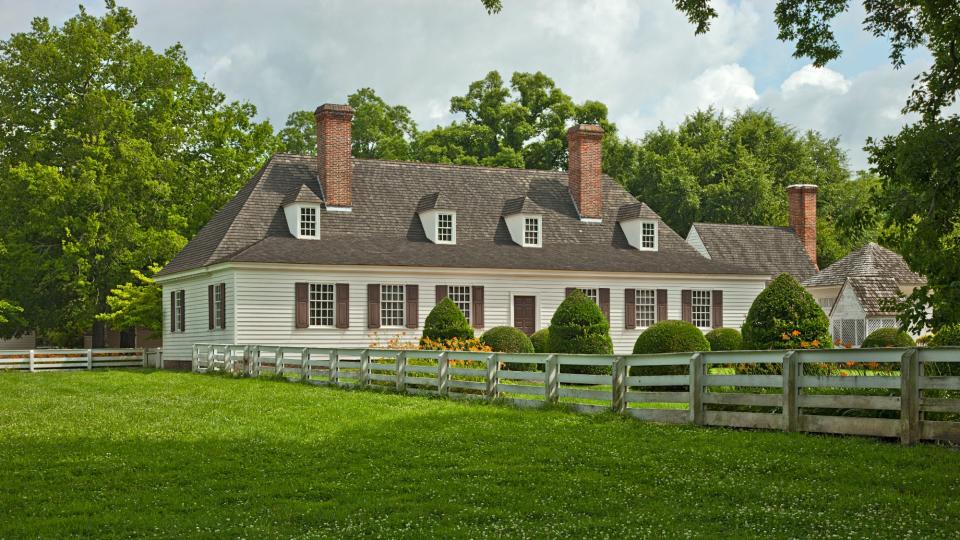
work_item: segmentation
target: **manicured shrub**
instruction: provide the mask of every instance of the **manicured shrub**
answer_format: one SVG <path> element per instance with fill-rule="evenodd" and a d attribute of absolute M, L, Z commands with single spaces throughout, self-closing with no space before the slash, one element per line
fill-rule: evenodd
<path fill-rule="evenodd" d="M 518 329 L 510 326 L 500 326 L 489 329 L 481 336 L 480 341 L 496 352 L 527 354 L 535 352 L 534 347 L 529 337 Z M 505 363 L 505 368 L 509 370 L 532 371 L 536 369 L 537 364 L 533 363 Z"/>
<path fill-rule="evenodd" d="M 552 318 L 549 330 L 549 350 L 553 353 L 584 354 L 598 354 L 609 355 L 613 353 L 613 347 L 609 332 L 609 324 L 596 303 L 584 295 L 582 291 L 575 290 L 560 305 Z M 608 366 L 564 366 L 561 371 L 572 373 L 605 374 L 612 372 Z"/>
<path fill-rule="evenodd" d="M 960 346 L 960 324 L 942 326 L 929 341 L 929 347 L 937 347 Z"/>
<path fill-rule="evenodd" d="M 710 331 L 705 336 L 710 345 L 710 350 L 715 351 L 734 351 L 743 349 L 743 340 L 741 334 L 738 330 L 731 328 L 718 328 Z"/>
<path fill-rule="evenodd" d="M 549 328 L 544 328 L 533 333 L 530 337 L 531 343 L 532 343 L 536 353 L 549 353 Z"/>
<path fill-rule="evenodd" d="M 633 354 L 647 354 L 680 352 L 711 351 L 711 345 L 701 331 L 691 323 L 683 321 L 669 320 L 654 324 L 642 333 L 635 342 Z M 688 365 L 676 366 L 637 366 L 631 370 L 631 375 L 686 375 L 689 371 Z"/>
<path fill-rule="evenodd" d="M 452 339 L 467 340 L 474 338 L 474 332 L 464 315 L 449 297 L 442 299 L 431 311 L 426 318 L 421 343 L 426 339 L 437 341 L 444 341 Z"/>
<path fill-rule="evenodd" d="M 908 347 L 913 347 L 915 343 L 912 337 L 906 332 L 897 328 L 881 328 L 868 335 L 861 345 L 862 348 Z"/>
<path fill-rule="evenodd" d="M 748 349 L 766 350 L 775 349 L 809 349 L 832 348 L 832 343 L 829 331 L 829 321 L 825 313 L 812 296 L 789 274 L 781 274 L 754 300 L 742 328 L 743 346 Z"/>

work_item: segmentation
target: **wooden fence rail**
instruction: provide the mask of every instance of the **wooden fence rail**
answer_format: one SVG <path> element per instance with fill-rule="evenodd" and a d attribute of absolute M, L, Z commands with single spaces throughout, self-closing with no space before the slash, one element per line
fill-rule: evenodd
<path fill-rule="evenodd" d="M 198 344 L 193 347 L 193 371 L 220 371 L 249 376 L 269 375 L 329 385 L 389 388 L 399 392 L 507 400 L 522 406 L 538 406 L 544 403 L 564 403 L 583 412 L 609 411 L 658 422 L 899 438 L 906 445 L 921 440 L 960 441 L 960 348 L 860 349 L 675 353 L 652 355 L 612 355 L 523 354 L 373 349 L 341 349 L 262 345 Z"/>
<path fill-rule="evenodd" d="M 100 368 L 138 367 L 148 367 L 148 359 L 159 362 L 159 349 L 36 349 L 34 350 L 0 350 L 0 370 L 16 370 L 33 372 L 59 370 L 90 370 Z"/>

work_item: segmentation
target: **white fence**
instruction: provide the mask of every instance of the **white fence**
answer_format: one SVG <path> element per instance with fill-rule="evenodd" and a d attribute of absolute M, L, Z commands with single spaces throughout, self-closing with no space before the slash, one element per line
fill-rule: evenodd
<path fill-rule="evenodd" d="M 197 344 L 193 352 L 193 371 L 220 371 L 249 376 L 269 375 L 332 385 L 387 387 L 401 392 L 509 400 L 521 406 L 560 402 L 585 412 L 610 411 L 659 422 L 889 437 L 899 437 L 905 445 L 920 440 L 960 441 L 960 348 L 863 349 L 717 352 L 614 356 L 365 349 L 334 349 L 245 345 Z M 571 373 L 595 367 L 610 374 Z"/>
<path fill-rule="evenodd" d="M 160 349 L 147 350 L 143 349 L 36 349 L 34 350 L 0 350 L 0 370 L 42 371 L 61 370 L 90 370 L 100 368 L 139 367 L 148 367 L 148 358 L 159 363 Z"/>

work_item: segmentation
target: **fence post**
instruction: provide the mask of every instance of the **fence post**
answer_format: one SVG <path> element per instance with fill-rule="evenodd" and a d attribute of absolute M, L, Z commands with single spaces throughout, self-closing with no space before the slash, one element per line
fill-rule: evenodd
<path fill-rule="evenodd" d="M 339 354 L 337 349 L 333 349 L 329 354 L 329 371 L 328 384 L 336 386 L 339 385 Z"/>
<path fill-rule="evenodd" d="M 147 366 L 147 354 L 146 349 L 139 349 L 141 354 L 142 364 L 142 368 L 146 368 Z"/>
<path fill-rule="evenodd" d="M 623 356 L 617 356 L 613 365 L 612 382 L 612 409 L 615 414 L 623 414 L 626 410 L 626 378 L 627 374 L 626 361 Z"/>
<path fill-rule="evenodd" d="M 545 376 L 544 388 L 545 390 L 545 401 L 548 403 L 557 403 L 559 399 L 559 361 L 557 355 L 552 354 L 547 357 L 544 370 Z"/>
<path fill-rule="evenodd" d="M 32 348 L 29 352 L 29 371 L 34 373 L 35 369 L 35 352 Z"/>
<path fill-rule="evenodd" d="M 303 348 L 301 352 L 301 381 L 306 381 L 309 377 L 309 357 L 310 357 L 308 348 Z"/>
<path fill-rule="evenodd" d="M 449 363 L 446 351 L 440 353 L 438 360 L 438 393 L 443 396 L 449 395 L 449 382 L 450 378 L 449 371 Z"/>
<path fill-rule="evenodd" d="M 210 371 L 213 364 L 214 354 L 214 347 L 212 344 L 207 346 L 207 350 L 206 371 Z"/>
<path fill-rule="evenodd" d="M 396 357 L 396 390 L 399 392 L 405 392 L 406 388 L 406 384 L 405 380 L 406 374 L 406 351 L 400 351 Z"/>
<path fill-rule="evenodd" d="M 920 439 L 919 386 L 920 365 L 918 355 L 918 350 L 914 348 L 904 352 L 901 358 L 901 370 L 900 374 L 901 392 L 901 409 L 900 413 L 901 443 L 905 445 L 912 445 Z"/>
<path fill-rule="evenodd" d="M 370 385 L 370 357 L 369 350 L 365 349 L 360 356 L 359 385 L 362 387 Z"/>
<path fill-rule="evenodd" d="M 254 356 L 252 366 L 252 375 L 255 377 L 259 377 L 261 373 L 262 367 L 261 349 L 259 345 L 256 345 L 254 352 Z"/>
<path fill-rule="evenodd" d="M 703 386 L 704 364 L 702 353 L 695 353 L 690 357 L 689 378 L 689 421 L 694 424 L 699 425 L 704 425 Z"/>
<path fill-rule="evenodd" d="M 88 349 L 86 352 L 87 360 L 87 368 L 88 370 L 92 370 L 93 366 L 93 354 L 92 349 Z"/>
<path fill-rule="evenodd" d="M 784 355 L 782 361 L 782 403 L 783 429 L 788 432 L 795 432 L 799 430 L 799 417 L 798 398 L 799 392 L 798 385 L 800 368 L 802 370 L 802 365 L 799 361 L 796 351 L 791 350 Z"/>
<path fill-rule="evenodd" d="M 485 394 L 488 399 L 492 400 L 498 398 L 498 381 L 499 359 L 498 353 L 492 353 L 487 357 L 486 390 Z"/>
<path fill-rule="evenodd" d="M 199 368 L 199 346 L 194 343 L 192 353 L 192 371 L 197 372 Z"/>

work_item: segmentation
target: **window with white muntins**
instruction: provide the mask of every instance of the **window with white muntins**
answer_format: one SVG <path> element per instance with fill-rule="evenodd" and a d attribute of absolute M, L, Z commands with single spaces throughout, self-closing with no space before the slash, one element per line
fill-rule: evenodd
<path fill-rule="evenodd" d="M 595 303 L 599 305 L 599 296 L 598 289 L 594 288 L 580 288 L 579 290 L 586 296 L 590 299 Z"/>
<path fill-rule="evenodd" d="M 312 207 L 301 207 L 299 224 L 300 236 L 305 237 L 315 237 L 317 234 L 317 217 L 316 208 Z"/>
<path fill-rule="evenodd" d="M 656 291 L 653 289 L 635 289 L 636 299 L 635 298 L 636 319 L 637 327 L 644 328 L 649 327 L 656 323 Z"/>
<path fill-rule="evenodd" d="M 185 290 L 178 290 L 174 296 L 174 304 L 173 308 L 174 312 L 174 332 L 181 332 L 185 331 L 185 324 L 184 326 L 185 318 L 184 314 L 185 306 Z"/>
<path fill-rule="evenodd" d="M 694 325 L 700 328 L 710 328 L 711 324 L 712 298 L 711 291 L 707 290 L 692 290 L 692 321 Z"/>
<path fill-rule="evenodd" d="M 385 284 L 381 286 L 381 300 L 380 304 L 381 314 L 381 325 L 385 327 L 403 327 L 405 324 L 405 304 L 404 285 L 387 285 Z"/>
<path fill-rule="evenodd" d="M 309 283 L 309 325 L 320 327 L 332 327 L 335 323 L 335 288 L 334 284 L 322 283 Z"/>
<path fill-rule="evenodd" d="M 437 243 L 455 243 L 456 239 L 455 226 L 455 218 L 454 214 L 448 213 L 441 213 L 437 215 L 437 228 L 436 233 Z"/>
<path fill-rule="evenodd" d="M 470 286 L 448 286 L 448 296 L 463 313 L 467 321 L 472 322 L 471 315 L 471 306 L 472 298 Z"/>
<path fill-rule="evenodd" d="M 541 218 L 537 217 L 528 217 L 524 219 L 524 229 L 523 234 L 524 246 L 541 246 Z"/>
<path fill-rule="evenodd" d="M 223 310 L 222 310 L 224 299 L 222 295 L 223 289 L 224 288 L 218 285 L 213 287 L 214 308 L 213 312 L 214 318 L 214 328 L 221 328 L 223 325 Z"/>
<path fill-rule="evenodd" d="M 657 223 L 652 221 L 641 222 L 641 249 L 646 250 L 657 250 Z"/>

